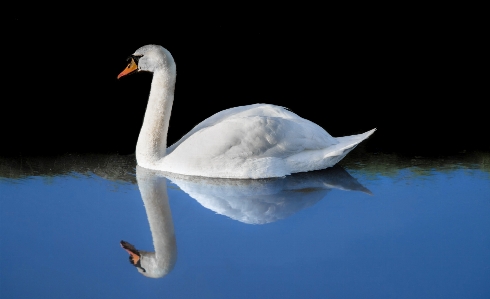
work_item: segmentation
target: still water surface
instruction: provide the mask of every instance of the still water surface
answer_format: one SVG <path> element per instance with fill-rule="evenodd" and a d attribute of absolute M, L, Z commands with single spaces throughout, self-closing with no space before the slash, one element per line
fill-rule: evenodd
<path fill-rule="evenodd" d="M 268 180 L 222 180 L 171 176 L 136 167 L 133 156 L 67 156 L 51 158 L 0 159 L 0 298 L 490 298 L 490 154 L 475 153 L 442 159 L 402 158 L 393 155 L 349 156 L 333 169 Z M 128 253 L 119 246 L 122 239 L 143 251 L 139 269 L 129 263 Z"/>

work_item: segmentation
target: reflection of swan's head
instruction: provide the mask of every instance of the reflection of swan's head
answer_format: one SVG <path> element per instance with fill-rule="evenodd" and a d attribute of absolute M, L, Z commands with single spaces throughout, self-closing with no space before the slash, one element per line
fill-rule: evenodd
<path fill-rule="evenodd" d="M 147 277 L 154 278 L 159 278 L 164 276 L 170 272 L 173 268 L 176 260 L 175 257 L 167 259 L 158 259 L 155 252 L 149 252 L 141 250 L 137 250 L 133 245 L 125 241 L 120 242 L 122 248 L 126 250 L 129 254 L 129 260 L 131 264 L 137 268 L 138 272 Z"/>

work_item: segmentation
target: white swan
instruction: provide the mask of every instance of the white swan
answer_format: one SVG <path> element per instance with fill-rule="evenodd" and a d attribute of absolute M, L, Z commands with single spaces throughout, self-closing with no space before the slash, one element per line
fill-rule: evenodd
<path fill-rule="evenodd" d="M 150 95 L 143 123 L 136 146 L 136 157 L 138 165 L 146 168 L 187 175 L 222 178 L 258 178 L 281 177 L 294 173 L 323 169 L 334 165 L 357 145 L 372 134 L 376 129 L 357 135 L 334 138 L 322 128 L 309 120 L 304 119 L 282 107 L 265 104 L 257 104 L 232 108 L 217 113 L 200 123 L 173 145 L 167 148 L 167 135 L 171 110 L 173 102 L 176 77 L 176 65 L 169 51 L 159 45 L 147 45 L 140 48 L 131 56 L 128 66 L 119 74 L 118 78 L 137 71 L 148 71 L 153 73 Z"/>

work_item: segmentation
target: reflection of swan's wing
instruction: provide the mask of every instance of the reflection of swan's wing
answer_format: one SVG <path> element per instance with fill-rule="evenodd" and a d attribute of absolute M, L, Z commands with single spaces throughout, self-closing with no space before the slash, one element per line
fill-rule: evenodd
<path fill-rule="evenodd" d="M 288 187 L 298 189 L 303 184 L 307 183 L 311 185 L 312 182 L 333 189 L 338 189 L 348 191 L 358 191 L 366 193 L 372 195 L 371 191 L 365 187 L 349 174 L 346 170 L 341 167 L 339 165 L 326 169 L 313 172 L 302 173 L 292 176 L 288 182 Z"/>
<path fill-rule="evenodd" d="M 285 218 L 295 213 L 300 210 L 312 205 L 323 198 L 329 190 L 325 189 L 314 188 L 309 190 L 305 189 L 299 192 L 292 190 L 276 189 L 276 192 L 271 192 L 275 188 L 260 188 L 247 190 L 243 188 L 233 188 L 233 186 L 197 185 L 193 182 L 175 182 L 181 189 L 199 202 L 203 206 L 209 209 L 238 221 L 251 224 L 260 224 L 272 222 Z M 259 191 L 265 191 L 263 194 Z"/>
<path fill-rule="evenodd" d="M 296 174 L 283 178 L 256 180 L 241 180 L 194 177 L 166 174 L 166 176 L 182 190 L 198 201 L 203 206 L 220 214 L 245 223 L 258 224 L 273 222 L 288 217 L 298 211 L 314 204 L 320 200 L 332 189 L 352 190 L 361 191 L 369 193 L 369 191 L 360 184 L 339 166 L 319 171 Z"/>

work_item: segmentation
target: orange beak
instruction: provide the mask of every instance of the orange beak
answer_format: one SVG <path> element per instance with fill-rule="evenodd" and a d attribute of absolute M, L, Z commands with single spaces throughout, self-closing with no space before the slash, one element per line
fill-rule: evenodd
<path fill-rule="evenodd" d="M 125 249 L 129 254 L 131 258 L 131 263 L 132 261 L 133 265 L 137 266 L 140 259 L 140 256 L 139 256 L 133 252 L 127 249 Z"/>
<path fill-rule="evenodd" d="M 129 261 L 130 259 L 131 264 L 143 270 L 143 272 L 147 272 L 146 271 L 145 269 L 141 267 L 141 257 L 139 251 L 131 244 L 125 241 L 121 240 L 120 244 L 122 248 L 128 252 L 130 256 Z"/>
<path fill-rule="evenodd" d="M 118 79 L 124 76 L 134 72 L 138 70 L 138 67 L 135 62 L 133 58 L 131 58 L 131 60 L 127 67 L 117 76 L 117 80 Z"/>

